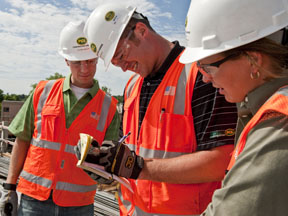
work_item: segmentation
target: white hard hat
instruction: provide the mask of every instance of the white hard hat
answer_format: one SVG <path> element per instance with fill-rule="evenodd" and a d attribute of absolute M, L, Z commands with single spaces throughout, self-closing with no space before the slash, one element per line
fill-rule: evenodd
<path fill-rule="evenodd" d="M 288 25 L 288 0 L 203 0 L 192 0 L 189 9 L 186 20 L 186 35 L 188 46 L 180 58 L 180 62 L 185 64 L 196 61 L 221 52 L 241 46 L 265 37 L 283 28 Z"/>
<path fill-rule="evenodd" d="M 95 52 L 94 54 L 89 47 L 89 45 L 83 31 L 85 25 L 85 21 L 79 21 L 77 22 L 69 22 L 62 30 L 60 34 L 58 53 L 66 59 L 72 61 L 79 61 L 91 59 L 96 58 Z"/>
<path fill-rule="evenodd" d="M 87 21 L 84 30 L 84 32 L 88 39 L 88 41 L 93 52 L 95 52 L 97 56 L 104 60 L 104 64 L 107 68 L 113 56 L 120 38 L 123 32 L 130 20 L 133 14 L 136 9 L 135 7 L 128 6 L 120 4 L 110 3 L 102 4 L 99 6 L 92 12 Z"/>

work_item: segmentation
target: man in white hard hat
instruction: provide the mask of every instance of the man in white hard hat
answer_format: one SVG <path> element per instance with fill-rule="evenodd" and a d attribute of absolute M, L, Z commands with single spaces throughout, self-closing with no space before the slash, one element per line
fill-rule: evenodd
<path fill-rule="evenodd" d="M 188 41 L 188 47 L 180 58 L 180 62 L 187 63 L 196 61 L 205 82 L 212 82 L 214 87 L 218 88 L 228 101 L 239 103 L 238 110 L 238 121 L 236 134 L 235 147 L 221 189 L 215 191 L 214 195 L 203 216 L 221 216 L 225 215 L 238 216 L 280 216 L 287 215 L 288 209 L 287 200 L 288 188 L 287 181 L 288 153 L 287 149 L 288 139 L 288 47 L 284 46 L 287 42 L 288 10 L 288 0 L 282 0 L 220 0 L 216 1 L 210 0 L 192 0 L 187 16 L 186 34 Z"/>
<path fill-rule="evenodd" d="M 186 66 L 178 62 L 179 57 L 184 49 L 177 41 L 170 42 L 155 32 L 150 25 L 148 19 L 135 11 L 135 7 L 127 7 L 123 5 L 102 4 L 93 11 L 86 23 L 84 30 L 92 49 L 104 62 L 107 67 L 111 61 L 115 65 L 121 67 L 123 71 L 129 70 L 136 72 L 127 83 L 124 96 L 123 133 L 128 134 L 131 130 L 131 134 L 126 140 L 126 145 L 120 145 L 116 142 L 102 144 L 106 147 L 101 149 L 103 154 L 100 160 L 100 164 L 104 164 L 106 171 L 128 178 L 132 186 L 134 194 L 122 186 L 119 192 L 119 202 L 121 215 L 199 215 L 207 206 L 215 189 L 219 187 L 227 166 L 233 146 L 234 131 L 237 117 L 235 104 L 226 103 L 223 97 L 210 85 L 202 82 L 202 77 L 194 64 Z"/>
<path fill-rule="evenodd" d="M 20 175 L 17 191 L 22 192 L 18 214 L 28 216 L 43 215 L 94 216 L 94 209 L 93 205 L 97 182 L 90 178 L 88 174 L 81 169 L 76 167 L 77 160 L 74 149 L 79 139 L 79 133 L 89 134 L 100 143 L 105 139 L 117 139 L 120 120 L 116 108 L 117 100 L 100 89 L 97 81 L 93 79 L 96 71 L 97 59 L 94 53 L 90 49 L 83 33 L 84 21 L 68 23 L 60 33 L 59 54 L 64 57 L 71 72 L 66 78 L 39 82 L 34 91 L 28 98 L 19 112 L 9 127 L 10 132 L 17 137 L 13 149 L 7 179 L 3 186 L 4 190 L 1 197 L 1 215 L 11 215 L 11 210 L 13 215 L 17 215 L 17 196 L 15 192 L 17 180 Z"/>

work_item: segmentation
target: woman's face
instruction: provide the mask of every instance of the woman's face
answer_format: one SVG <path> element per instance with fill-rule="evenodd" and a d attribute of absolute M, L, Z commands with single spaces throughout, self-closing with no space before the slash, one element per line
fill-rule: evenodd
<path fill-rule="evenodd" d="M 217 54 L 201 60 L 197 63 L 201 73 L 203 74 L 203 81 L 212 83 L 214 87 L 219 89 L 220 94 L 223 94 L 228 102 L 232 102 L 234 103 L 243 101 L 246 95 L 257 86 L 259 85 L 259 80 L 255 79 L 251 79 L 250 74 L 253 68 L 252 63 L 248 60 L 247 56 L 243 55 L 237 57 L 233 56 L 229 56 L 225 58 L 222 54 Z"/>

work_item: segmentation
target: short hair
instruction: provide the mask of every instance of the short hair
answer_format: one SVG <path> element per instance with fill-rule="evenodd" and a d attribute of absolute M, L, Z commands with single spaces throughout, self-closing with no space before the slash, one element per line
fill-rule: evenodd
<path fill-rule="evenodd" d="M 151 26 L 149 21 L 148 18 L 141 13 L 139 13 L 135 11 L 132 16 L 123 33 L 122 34 L 120 39 L 126 38 L 130 31 L 133 30 L 138 22 L 140 22 L 146 25 L 151 31 L 155 32 L 155 31 Z M 133 32 L 130 39 L 133 40 L 135 38 Z"/>

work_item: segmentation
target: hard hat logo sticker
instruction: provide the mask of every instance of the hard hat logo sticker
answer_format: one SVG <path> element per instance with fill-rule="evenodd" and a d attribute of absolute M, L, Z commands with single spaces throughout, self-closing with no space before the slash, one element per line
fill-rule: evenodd
<path fill-rule="evenodd" d="M 115 14 L 115 12 L 113 11 L 108 11 L 110 12 L 106 13 L 105 18 L 106 21 L 110 21 L 114 18 Z"/>
<path fill-rule="evenodd" d="M 77 39 L 77 44 L 81 45 L 85 45 L 87 43 L 87 39 L 85 37 L 81 37 Z"/>
<path fill-rule="evenodd" d="M 95 44 L 93 42 L 90 46 L 91 50 L 95 53 L 97 52 L 97 48 Z"/>

